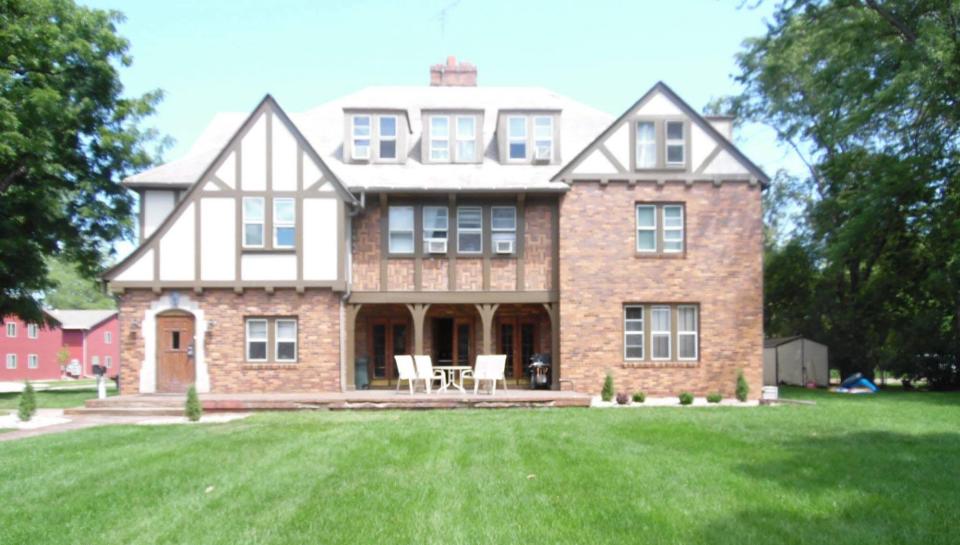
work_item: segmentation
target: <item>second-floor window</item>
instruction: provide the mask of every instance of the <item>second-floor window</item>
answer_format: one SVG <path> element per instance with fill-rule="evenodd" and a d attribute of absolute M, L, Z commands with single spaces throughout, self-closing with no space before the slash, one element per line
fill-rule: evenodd
<path fill-rule="evenodd" d="M 397 116 L 381 116 L 379 119 L 379 159 L 397 159 Z"/>
<path fill-rule="evenodd" d="M 424 249 L 426 253 L 447 253 L 449 219 L 448 216 L 448 208 L 445 206 L 424 206 L 422 214 L 423 216 L 423 237 Z"/>
<path fill-rule="evenodd" d="M 293 198 L 275 198 L 273 204 L 274 204 L 273 225 L 273 243 L 275 248 L 295 248 L 295 227 L 296 219 L 295 202 Z"/>
<path fill-rule="evenodd" d="M 112 332 L 108 331 L 104 332 L 104 343 L 107 344 L 111 344 L 112 342 Z"/>
<path fill-rule="evenodd" d="M 430 119 L 430 161 L 449 161 L 450 157 L 450 136 L 449 117 L 445 116 L 432 116 Z"/>
<path fill-rule="evenodd" d="M 263 197 L 245 197 L 243 200 L 243 225 L 244 247 L 259 248 L 264 247 L 264 232 L 265 224 L 264 203 L 265 201 Z"/>
<path fill-rule="evenodd" d="M 14 339 L 17 335 L 17 324 L 13 322 L 6 323 L 6 336 Z"/>
<path fill-rule="evenodd" d="M 678 254 L 684 252 L 685 246 L 685 235 L 684 204 L 660 204 L 644 203 L 636 205 L 636 252 L 644 254 Z"/>
<path fill-rule="evenodd" d="M 37 324 L 27 324 L 27 334 L 28 338 L 33 339 L 38 338 L 38 329 L 39 329 Z"/>
<path fill-rule="evenodd" d="M 480 254 L 483 250 L 483 220 L 482 207 L 459 207 L 457 211 L 457 220 L 458 252 L 465 254 Z"/>
<path fill-rule="evenodd" d="M 525 116 L 509 116 L 507 119 L 507 135 L 508 157 L 511 160 L 523 160 L 527 158 L 527 120 Z"/>
<path fill-rule="evenodd" d="M 414 206 L 390 206 L 388 213 L 388 235 L 389 253 L 394 254 L 412 254 L 414 251 Z"/>
<path fill-rule="evenodd" d="M 29 354 L 28 357 L 27 364 L 29 369 L 37 369 L 39 365 L 39 360 L 37 354 Z"/>
<path fill-rule="evenodd" d="M 491 208 L 491 243 L 496 254 L 514 254 L 516 250 L 516 240 L 517 220 L 516 207 L 512 206 L 495 206 Z"/>
<path fill-rule="evenodd" d="M 352 148 L 352 157 L 355 159 L 366 160 L 370 158 L 371 128 L 371 117 L 367 116 L 357 115 L 352 118 L 351 134 Z"/>

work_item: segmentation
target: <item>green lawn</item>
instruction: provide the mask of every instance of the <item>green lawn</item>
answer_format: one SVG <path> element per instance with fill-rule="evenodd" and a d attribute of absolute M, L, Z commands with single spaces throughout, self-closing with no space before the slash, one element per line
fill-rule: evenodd
<path fill-rule="evenodd" d="M 263 414 L 221 426 L 103 427 L 0 444 L 0 498 L 0 543 L 191 543 L 200 544 L 295 543 L 535 543 L 539 544 L 728 543 L 734 544 L 957 543 L 955 524 L 960 514 L 960 394 L 892 393 L 859 397 L 791 390 L 790 396 L 817 400 L 817 406 L 627 410 L 520 410 Z"/>
<path fill-rule="evenodd" d="M 97 398 L 97 391 L 95 383 L 80 388 L 73 386 L 69 388 L 57 388 L 35 391 L 38 408 L 65 408 L 82 406 L 86 400 Z M 5 411 L 17 408 L 21 394 L 8 392 L 0 394 L 0 411 Z M 117 395 L 117 391 L 112 381 L 107 383 L 107 396 Z"/>

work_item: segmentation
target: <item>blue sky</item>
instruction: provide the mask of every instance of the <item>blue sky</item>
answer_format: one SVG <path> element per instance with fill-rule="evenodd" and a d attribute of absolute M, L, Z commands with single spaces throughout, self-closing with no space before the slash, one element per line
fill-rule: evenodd
<path fill-rule="evenodd" d="M 665 81 L 697 110 L 713 98 L 739 91 L 730 74 L 736 73 L 735 56 L 745 38 L 763 34 L 771 6 L 769 1 L 757 9 L 739 8 L 740 0 L 624 1 L 431 0 L 396 2 L 373 0 L 330 1 L 172 0 L 80 0 L 87 5 L 121 10 L 127 17 L 119 31 L 130 40 L 134 65 L 121 73 L 129 94 L 160 88 L 167 94 L 150 124 L 177 141 L 164 157 L 169 160 L 183 155 L 216 111 L 250 112 L 265 93 L 271 93 L 287 111 L 301 111 L 369 85 L 427 85 L 430 66 L 452 55 L 478 65 L 479 85 L 540 85 L 618 116 L 658 80 Z M 742 149 L 772 176 L 780 167 L 800 171 L 797 160 L 783 147 L 777 145 L 771 130 L 758 126 L 744 126 L 735 137 Z"/>

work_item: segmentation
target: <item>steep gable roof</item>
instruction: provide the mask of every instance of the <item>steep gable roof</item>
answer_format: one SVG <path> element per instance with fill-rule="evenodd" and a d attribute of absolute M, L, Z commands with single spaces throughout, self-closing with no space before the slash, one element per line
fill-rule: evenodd
<path fill-rule="evenodd" d="M 569 174 L 594 151 L 598 149 L 600 143 L 615 133 L 626 121 L 628 117 L 655 94 L 661 93 L 719 144 L 721 148 L 728 152 L 755 176 L 765 188 L 771 179 L 754 163 L 708 121 L 681 98 L 666 84 L 662 80 L 658 82 L 626 110 L 591 142 L 586 146 L 550 179 L 555 181 L 564 179 Z"/>

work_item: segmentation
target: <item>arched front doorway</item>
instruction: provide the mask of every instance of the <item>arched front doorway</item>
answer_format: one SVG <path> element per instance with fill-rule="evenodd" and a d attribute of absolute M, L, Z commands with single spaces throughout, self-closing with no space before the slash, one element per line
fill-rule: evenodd
<path fill-rule="evenodd" d="M 167 311 L 156 316 L 156 393 L 184 393 L 196 380 L 195 357 L 195 319 L 192 314 L 181 311 Z"/>

